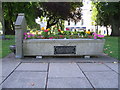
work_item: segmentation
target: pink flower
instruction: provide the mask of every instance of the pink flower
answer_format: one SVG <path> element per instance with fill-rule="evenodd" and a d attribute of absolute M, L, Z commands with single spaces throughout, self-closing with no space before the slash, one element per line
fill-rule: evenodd
<path fill-rule="evenodd" d="M 24 35 L 27 35 L 27 33 L 24 33 Z"/>
<path fill-rule="evenodd" d="M 105 36 L 103 35 L 101 35 L 101 38 Z"/>
<path fill-rule="evenodd" d="M 38 38 L 42 38 L 42 36 L 38 36 Z"/>
<path fill-rule="evenodd" d="M 101 37 L 101 35 L 98 35 L 98 37 Z"/>
<path fill-rule="evenodd" d="M 93 35 L 97 34 L 95 33 L 94 31 Z"/>
<path fill-rule="evenodd" d="M 49 39 L 53 39 L 51 36 Z"/>
<path fill-rule="evenodd" d="M 94 33 L 93 34 L 94 36 L 98 36 L 98 34 Z"/>
<path fill-rule="evenodd" d="M 93 35 L 96 36 L 98 36 L 98 34 Z"/>
<path fill-rule="evenodd" d="M 28 35 L 27 37 L 30 38 L 32 36 Z"/>
<path fill-rule="evenodd" d="M 24 37 L 25 41 L 27 38 L 28 37 Z"/>
<path fill-rule="evenodd" d="M 48 32 L 48 30 L 44 30 L 44 32 Z"/>
<path fill-rule="evenodd" d="M 98 35 L 98 37 L 103 38 L 105 36 L 103 35 Z"/>
<path fill-rule="evenodd" d="M 59 35 L 59 37 L 64 37 L 61 35 Z"/>
<path fill-rule="evenodd" d="M 29 34 L 34 37 L 35 35 L 31 33 Z"/>
<path fill-rule="evenodd" d="M 97 39 L 96 35 L 95 37 L 94 35 L 94 39 Z"/>

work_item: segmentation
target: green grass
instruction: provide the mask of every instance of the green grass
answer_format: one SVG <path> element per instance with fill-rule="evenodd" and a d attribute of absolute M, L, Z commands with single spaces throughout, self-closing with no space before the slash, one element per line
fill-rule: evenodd
<path fill-rule="evenodd" d="M 104 48 L 104 53 L 105 53 L 114 58 L 118 59 L 118 37 L 105 37 L 106 40 Z M 13 35 L 7 35 L 6 38 L 10 38 L 10 40 L 0 40 L 0 48 L 1 46 L 0 51 L 0 56 L 1 54 L 0 58 L 2 58 L 6 56 L 10 53 L 12 52 L 9 50 L 9 45 L 14 45 L 15 43 L 15 36 Z"/>
<path fill-rule="evenodd" d="M 105 53 L 114 58 L 118 59 L 118 37 L 105 37 L 106 40 L 104 48 L 104 53 Z"/>
<path fill-rule="evenodd" d="M 15 36 L 13 35 L 6 35 L 6 38 L 11 39 L 9 40 L 5 39 L 7 40 L 0 40 L 0 58 L 4 58 L 6 56 L 10 53 L 11 53 L 10 49 L 9 48 L 10 45 L 14 45 L 15 43 Z"/>

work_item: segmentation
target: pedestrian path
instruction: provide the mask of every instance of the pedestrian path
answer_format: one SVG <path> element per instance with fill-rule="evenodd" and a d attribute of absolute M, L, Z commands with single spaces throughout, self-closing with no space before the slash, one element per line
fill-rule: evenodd
<path fill-rule="evenodd" d="M 96 90 L 100 88 L 108 89 L 117 90 L 118 86 L 118 74 L 119 76 L 118 68 L 118 64 L 115 60 L 115 62 L 97 62 L 93 63 L 89 62 L 83 63 L 84 62 L 74 62 L 75 58 L 73 61 L 71 59 L 70 62 L 60 62 L 59 60 L 61 58 L 56 58 L 59 62 L 55 62 L 51 60 L 50 62 L 45 61 L 44 63 L 43 60 L 45 59 L 40 60 L 39 63 L 36 59 L 35 62 L 32 59 L 30 62 L 30 57 L 28 61 L 27 60 L 27 59 L 23 61 L 24 60 L 16 60 L 14 57 L 10 56 L 6 57 L 8 58 L 3 59 L 3 70 L 2 79 L 3 77 L 2 84 L 2 88 L 41 88 L 46 90 L 50 88 L 75 88 L 87 88 L 92 90 Z M 66 60 L 69 60 L 67 57 Z M 77 60 L 78 61 L 78 58 L 76 58 Z"/>

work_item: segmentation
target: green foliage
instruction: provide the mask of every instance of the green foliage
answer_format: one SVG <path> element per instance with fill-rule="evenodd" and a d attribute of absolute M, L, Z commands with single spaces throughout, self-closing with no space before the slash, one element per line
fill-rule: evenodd
<path fill-rule="evenodd" d="M 26 20 L 29 28 L 34 28 L 38 27 L 36 23 L 35 24 L 36 13 L 35 15 L 37 4 L 37 2 L 32 2 L 34 3 L 28 2 L 3 2 L 3 6 L 4 14 L 5 23 L 9 21 L 10 21 L 9 25 L 10 24 L 8 27 L 10 27 L 13 23 L 13 21 L 14 23 L 17 17 L 18 13 L 25 13 Z M 8 30 L 7 26 L 6 24 L 6 30 L 7 28 Z M 14 29 L 15 28 L 11 29 L 14 30 Z"/>
<path fill-rule="evenodd" d="M 92 2 L 92 19 L 94 22 L 93 23 L 94 25 L 107 26 L 105 27 L 110 26 L 111 26 L 112 30 L 112 34 L 117 35 L 118 35 L 119 29 L 118 31 L 119 27 L 119 25 L 120 19 L 119 21 L 120 15 L 119 16 L 120 8 L 120 2 Z"/>
<path fill-rule="evenodd" d="M 106 40 L 104 48 L 104 53 L 108 54 L 108 55 L 117 59 L 118 59 L 118 54 L 119 56 L 118 50 L 119 52 L 118 48 L 119 50 L 118 43 L 118 37 L 105 37 Z"/>
<path fill-rule="evenodd" d="M 77 7 L 81 7 L 82 5 L 82 3 L 80 2 L 44 2 L 40 3 L 40 4 L 37 10 L 37 14 L 39 17 L 43 16 L 47 18 L 47 28 L 49 28 L 54 25 L 58 23 L 59 23 L 60 20 L 66 20 L 71 17 L 72 19 L 73 17 L 73 16 L 71 12 L 75 11 Z"/>
<path fill-rule="evenodd" d="M 6 56 L 10 53 L 11 53 L 10 49 L 9 48 L 10 45 L 14 45 L 15 43 L 15 36 L 13 35 L 8 35 L 4 37 L 8 38 L 8 41 L 7 39 L 5 40 L 0 40 L 0 48 L 1 46 L 0 51 L 0 58 L 2 58 Z M 9 41 L 9 39 L 10 39 L 10 40 Z"/>
<path fill-rule="evenodd" d="M 35 28 L 39 29 L 39 24 L 38 26 L 35 22 L 35 18 L 38 16 L 42 18 L 43 17 L 47 17 L 47 28 L 49 28 L 54 25 L 58 23 L 62 30 L 63 26 L 64 28 L 63 23 L 65 23 L 61 20 L 65 20 L 69 17 L 68 16 L 70 17 L 71 12 L 75 10 L 77 6 L 78 7 L 82 6 L 82 3 L 80 2 L 69 2 L 71 3 L 67 2 L 47 2 L 49 3 L 45 2 L 3 2 L 3 7 L 5 22 L 5 26 L 6 32 L 10 32 L 14 30 L 15 29 L 13 23 L 16 20 L 18 13 L 25 13 L 26 19 L 28 26 L 28 28 L 32 29 Z"/>
<path fill-rule="evenodd" d="M 10 33 L 14 34 L 11 32 L 15 32 L 14 29 L 15 31 L 14 22 L 15 22 L 18 15 L 18 13 L 25 13 L 26 20 L 27 22 L 28 28 L 37 28 L 40 26 L 35 23 L 36 13 L 35 15 L 36 12 L 37 2 L 32 2 L 34 3 L 28 2 L 3 2 L 2 6 L 3 8 L 4 13 L 5 27 L 5 33 L 8 34 L 12 34 Z"/>

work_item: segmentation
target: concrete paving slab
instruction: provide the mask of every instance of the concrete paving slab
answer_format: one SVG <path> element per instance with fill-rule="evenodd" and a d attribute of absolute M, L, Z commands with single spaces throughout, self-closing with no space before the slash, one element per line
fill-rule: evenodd
<path fill-rule="evenodd" d="M 45 88 L 46 80 L 47 73 L 45 72 L 15 72 L 3 83 L 2 87 L 3 85 L 3 88 Z"/>
<path fill-rule="evenodd" d="M 52 79 L 48 79 L 47 89 L 48 88 L 92 88 L 92 87 L 86 78 L 50 78 Z"/>
<path fill-rule="evenodd" d="M 118 73 L 120 73 L 118 70 L 118 63 L 105 63 L 105 65 L 106 65 L 110 68 Z"/>
<path fill-rule="evenodd" d="M 48 67 L 48 64 L 46 63 L 21 63 L 20 66 L 14 71 L 43 71 L 41 72 L 46 71 L 47 71 Z"/>
<path fill-rule="evenodd" d="M 118 88 L 118 74 L 113 71 L 109 72 L 85 72 L 86 75 L 92 84 L 95 88 Z"/>
<path fill-rule="evenodd" d="M 6 78 L 7 77 L 2 76 L 0 76 L 0 85 Z"/>
<path fill-rule="evenodd" d="M 94 90 L 120 90 L 117 88 L 97 88 Z"/>
<path fill-rule="evenodd" d="M 2 81 L 6 79 L 6 77 L 2 76 Z"/>
<path fill-rule="evenodd" d="M 82 72 L 79 68 L 76 63 L 50 63 L 49 70 L 49 77 L 85 77 Z"/>
<path fill-rule="evenodd" d="M 18 61 L 10 60 L 8 61 L 3 61 L 2 64 L 2 76 L 3 76 L 7 77 L 17 66 L 21 63 Z"/>
<path fill-rule="evenodd" d="M 2 82 L 2 76 L 0 76 L 0 85 Z"/>
<path fill-rule="evenodd" d="M 86 72 L 93 72 L 106 71 L 113 71 L 105 65 L 100 63 L 78 63 L 78 64 L 83 71 Z"/>

